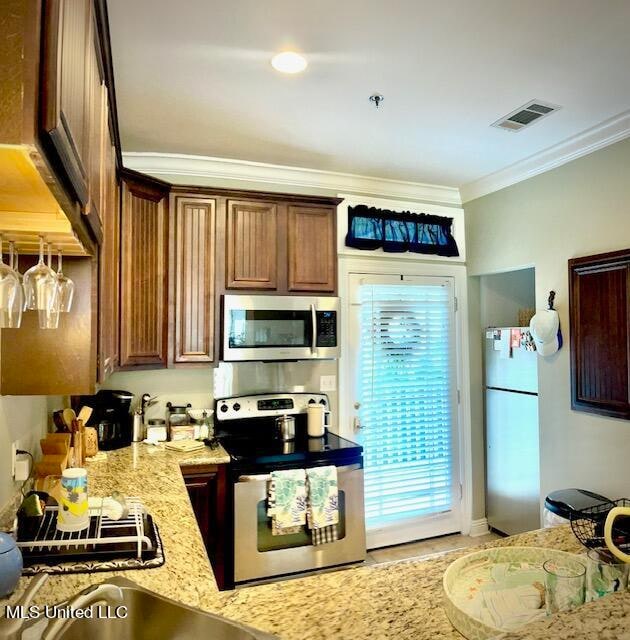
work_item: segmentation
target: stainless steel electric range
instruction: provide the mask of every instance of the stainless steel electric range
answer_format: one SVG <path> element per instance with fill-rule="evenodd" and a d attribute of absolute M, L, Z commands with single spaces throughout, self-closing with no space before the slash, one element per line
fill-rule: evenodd
<path fill-rule="evenodd" d="M 297 393 L 275 393 L 225 398 L 215 401 L 215 434 L 232 459 L 229 470 L 233 533 L 227 559 L 228 582 L 237 584 L 364 561 L 366 555 L 362 447 L 327 430 L 322 438 L 309 438 L 306 432 L 308 403 L 319 403 L 328 408 L 328 397 L 321 394 Z M 298 533 L 286 535 L 272 535 L 271 521 L 267 514 L 267 500 L 270 475 L 272 470 L 308 468 L 324 465 L 336 465 L 338 473 L 339 505 L 338 540 L 313 547 L 310 531 L 303 526 Z M 284 442 L 276 431 L 275 419 L 283 415 L 295 417 L 296 439 Z"/>

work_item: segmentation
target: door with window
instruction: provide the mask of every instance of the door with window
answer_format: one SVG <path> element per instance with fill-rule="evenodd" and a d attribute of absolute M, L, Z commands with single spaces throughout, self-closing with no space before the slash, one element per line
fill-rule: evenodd
<path fill-rule="evenodd" d="M 353 393 L 351 405 L 355 437 L 364 447 L 365 479 L 365 507 L 368 548 L 374 548 L 461 531 L 460 510 L 461 493 L 458 447 L 459 440 L 454 282 L 452 278 L 351 274 L 350 279 L 349 347 L 347 369 L 351 372 Z"/>

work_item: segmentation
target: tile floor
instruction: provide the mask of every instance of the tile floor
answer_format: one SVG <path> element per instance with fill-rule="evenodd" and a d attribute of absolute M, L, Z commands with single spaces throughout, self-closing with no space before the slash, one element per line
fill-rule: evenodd
<path fill-rule="evenodd" d="M 498 534 L 492 532 L 476 538 L 459 534 L 447 535 L 420 541 L 373 550 L 367 553 L 366 564 L 377 564 L 385 562 L 421 557 L 468 547 L 474 547 L 499 538 Z"/>

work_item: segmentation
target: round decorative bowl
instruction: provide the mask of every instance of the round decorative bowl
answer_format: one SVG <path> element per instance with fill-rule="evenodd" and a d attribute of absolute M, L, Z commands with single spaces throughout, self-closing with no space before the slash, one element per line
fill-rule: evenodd
<path fill-rule="evenodd" d="M 575 554 L 550 549 L 534 547 L 498 547 L 469 554 L 456 560 L 448 567 L 443 576 L 444 606 L 447 616 L 453 627 L 469 640 L 485 640 L 506 632 L 514 631 L 534 621 L 545 618 L 544 589 L 545 582 L 543 565 L 546 560 L 553 560 L 559 563 L 566 562 L 574 562 L 580 557 Z M 501 598 L 501 589 L 495 589 L 498 574 L 502 584 L 525 590 L 528 598 L 535 597 L 536 591 L 541 595 L 538 609 L 534 603 L 523 618 L 518 616 L 506 620 L 505 624 L 496 623 L 500 616 L 488 614 L 492 607 L 479 606 L 488 592 Z"/>

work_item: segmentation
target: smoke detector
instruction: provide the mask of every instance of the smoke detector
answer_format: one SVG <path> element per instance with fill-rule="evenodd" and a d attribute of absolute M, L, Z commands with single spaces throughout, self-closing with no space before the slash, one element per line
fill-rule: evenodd
<path fill-rule="evenodd" d="M 531 125 L 561 108 L 561 106 L 539 100 L 532 100 L 516 110 L 494 122 L 491 126 L 514 132 L 519 131 Z"/>

